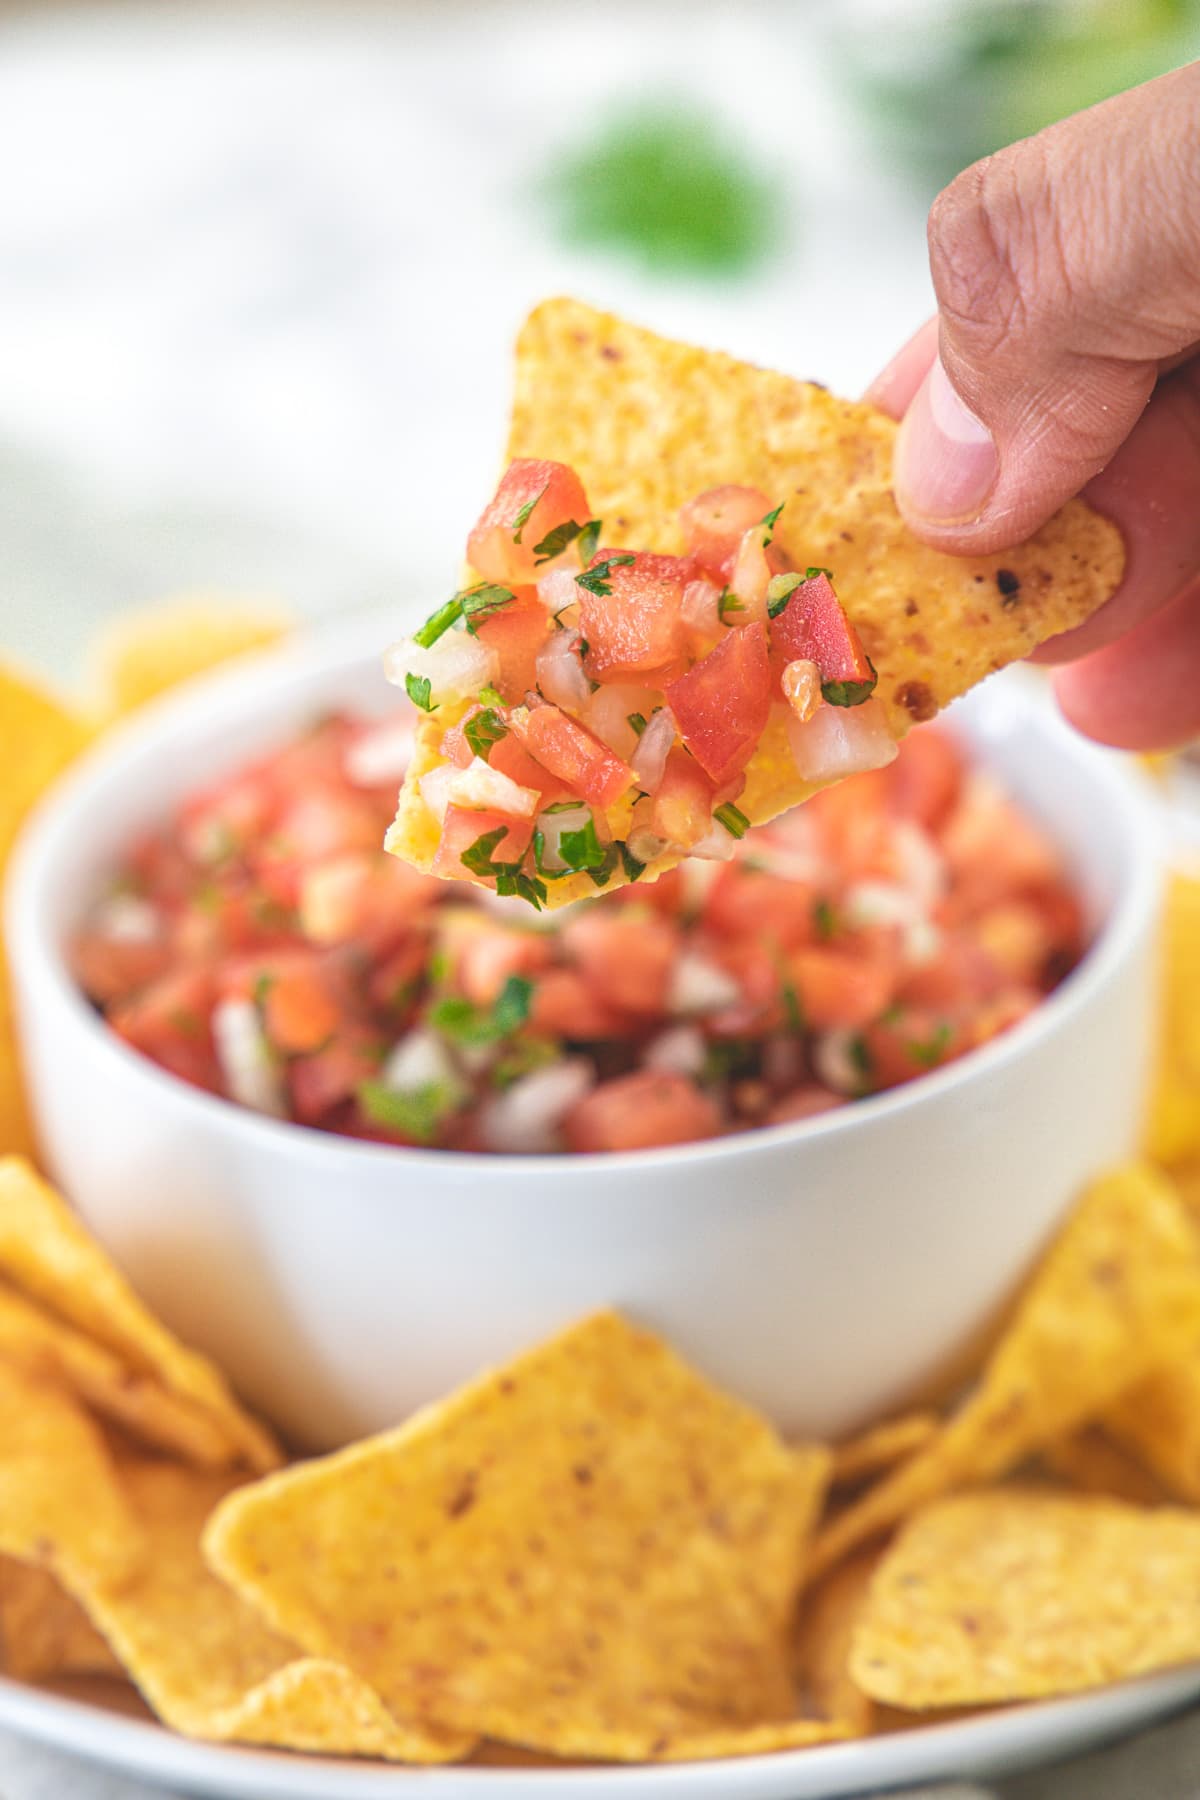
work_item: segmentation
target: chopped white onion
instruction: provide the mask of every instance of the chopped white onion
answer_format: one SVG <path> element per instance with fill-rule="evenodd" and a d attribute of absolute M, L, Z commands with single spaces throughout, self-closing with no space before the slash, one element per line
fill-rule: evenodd
<path fill-rule="evenodd" d="M 564 832 L 574 832 L 586 829 L 587 824 L 594 821 L 591 809 L 582 803 L 568 809 L 540 813 L 536 825 L 543 835 L 541 858 L 544 867 L 554 871 L 570 867 L 563 859 L 560 850 L 560 841 Z"/>
<path fill-rule="evenodd" d="M 716 636 L 721 624 L 719 606 L 721 590 L 717 585 L 707 579 L 699 579 L 686 584 L 681 597 L 680 612 L 683 619 L 697 633 L 705 637 Z"/>
<path fill-rule="evenodd" d="M 670 709 L 663 706 L 650 718 L 633 754 L 631 764 L 638 787 L 649 793 L 654 793 L 661 784 L 669 752 L 675 742 L 676 722 Z"/>
<path fill-rule="evenodd" d="M 591 684 L 583 669 L 580 652 L 581 636 L 577 630 L 562 629 L 551 632 L 539 649 L 536 661 L 537 685 L 545 699 L 574 716 L 583 713 L 592 697 Z"/>
<path fill-rule="evenodd" d="M 482 1109 L 481 1124 L 484 1141 L 491 1151 L 504 1154 L 542 1154 L 559 1148 L 561 1124 L 567 1112 L 595 1086 L 597 1078 L 593 1065 L 585 1058 L 566 1058 L 521 1077 L 503 1092 L 488 1101 Z"/>
<path fill-rule="evenodd" d="M 525 788 L 478 757 L 474 757 L 465 769 L 454 768 L 446 789 L 447 802 L 471 811 L 495 811 L 516 817 L 529 818 L 535 816 L 541 797 L 537 790 Z"/>
<path fill-rule="evenodd" d="M 822 704 L 811 719 L 803 723 L 790 714 L 787 726 L 790 747 L 798 773 L 808 782 L 823 783 L 884 767 L 895 759 L 899 747 L 887 729 L 886 718 L 878 701 L 874 698 L 850 708 Z"/>
<path fill-rule="evenodd" d="M 921 917 L 912 922 L 905 930 L 903 944 L 903 955 L 908 966 L 914 968 L 926 966 L 936 960 L 942 952 L 944 940 L 942 930 L 927 918 Z"/>
<path fill-rule="evenodd" d="M 460 772 L 455 765 L 447 763 L 434 767 L 419 779 L 418 786 L 422 799 L 439 824 L 443 822 L 450 800 L 449 789 L 454 776 Z"/>
<path fill-rule="evenodd" d="M 129 894 L 116 894 L 103 901 L 92 915 L 90 922 L 96 931 L 112 941 L 124 943 L 147 943 L 155 941 L 160 934 L 161 922 L 156 908 L 143 898 Z"/>
<path fill-rule="evenodd" d="M 679 1025 L 668 1029 L 651 1041 L 642 1055 L 643 1066 L 656 1072 L 681 1074 L 687 1076 L 697 1075 L 703 1070 L 706 1059 L 706 1042 L 701 1032 L 693 1025 Z"/>
<path fill-rule="evenodd" d="M 743 997 L 738 984 L 727 971 L 709 959 L 686 950 L 678 956 L 672 971 L 667 1010 L 675 1016 L 719 1011 L 737 1004 Z"/>
<path fill-rule="evenodd" d="M 861 1091 L 863 1083 L 862 1070 L 853 1053 L 853 1046 L 856 1034 L 845 1028 L 836 1028 L 820 1035 L 813 1044 L 812 1057 L 814 1071 L 822 1084 L 838 1094 L 855 1095 Z"/>
<path fill-rule="evenodd" d="M 400 1039 L 389 1054 L 381 1069 L 379 1079 L 384 1087 L 400 1094 L 411 1094 L 435 1086 L 457 1096 L 463 1095 L 465 1091 L 447 1045 L 436 1033 L 418 1026 Z"/>
<path fill-rule="evenodd" d="M 718 821 L 714 819 L 709 831 L 688 850 L 689 857 L 714 862 L 731 861 L 736 854 L 739 841 Z"/>
<path fill-rule="evenodd" d="M 683 908 L 686 915 L 693 917 L 700 913 L 709 892 L 719 873 L 717 865 L 713 861 L 695 860 L 689 852 L 678 866 L 678 872 L 682 888 Z"/>
<path fill-rule="evenodd" d="M 433 703 L 440 704 L 475 696 L 481 688 L 494 683 L 500 671 L 499 658 L 495 651 L 467 631 L 450 628 L 428 647 L 418 645 L 410 637 L 393 645 L 385 654 L 384 671 L 389 681 L 402 688 L 409 674 L 429 680 Z"/>
<path fill-rule="evenodd" d="M 382 724 L 357 739 L 347 749 L 343 758 L 343 771 L 348 781 L 355 786 L 371 788 L 402 782 L 411 757 L 414 739 L 414 724 L 412 718 L 400 718 Z"/>
<path fill-rule="evenodd" d="M 537 583 L 537 599 L 552 613 L 557 613 L 579 601 L 581 592 L 577 584 L 575 574 L 569 569 L 561 568 L 551 570 L 542 576 Z"/>
<path fill-rule="evenodd" d="M 877 880 L 865 880 L 848 886 L 844 896 L 843 910 L 847 924 L 853 929 L 876 926 L 905 927 L 923 912 L 920 903 L 912 892 L 896 883 Z"/>
<path fill-rule="evenodd" d="M 226 999 L 217 1004 L 212 1015 L 212 1030 L 217 1059 L 228 1095 L 241 1105 L 269 1116 L 286 1117 L 284 1075 L 264 1030 L 257 1006 L 251 999 Z"/>
<path fill-rule="evenodd" d="M 590 730 L 627 762 L 634 756 L 639 740 L 638 734 L 629 722 L 630 715 L 637 714 L 647 719 L 654 708 L 654 694 L 649 690 L 624 684 L 601 684 L 590 697 L 584 717 Z"/>

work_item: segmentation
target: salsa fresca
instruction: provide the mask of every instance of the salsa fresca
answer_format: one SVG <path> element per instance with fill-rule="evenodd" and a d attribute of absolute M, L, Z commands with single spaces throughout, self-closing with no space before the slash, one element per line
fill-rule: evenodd
<path fill-rule="evenodd" d="M 81 985 L 121 1039 L 185 1081 L 267 1115 L 378 1143 L 496 1152 L 607 1151 L 666 1145 L 805 1118 L 911 1080 L 966 1053 L 1017 1023 L 1071 968 L 1082 950 L 1082 914 L 1053 845 L 940 726 L 916 729 L 888 768 L 856 777 L 735 843 L 729 861 L 689 862 L 661 878 L 540 916 L 520 901 L 422 874 L 379 848 L 411 745 L 411 715 L 384 722 L 336 716 L 186 802 L 168 824 L 137 842 L 73 943 Z"/>
<path fill-rule="evenodd" d="M 574 470 L 560 463 L 528 459 L 513 461 L 467 541 L 467 559 L 476 577 L 388 653 L 387 671 L 430 721 L 421 736 L 436 753 L 405 793 L 391 848 L 438 875 L 480 883 L 540 906 L 634 880 L 684 856 L 728 858 L 752 821 L 770 817 L 825 782 L 890 762 L 896 747 L 875 692 L 876 674 L 825 568 L 788 569 L 774 537 L 783 506 L 752 487 L 723 486 L 698 495 L 680 510 L 683 553 L 674 556 L 621 545 L 619 520 L 608 537 Z M 748 781 L 758 756 L 760 783 Z"/>

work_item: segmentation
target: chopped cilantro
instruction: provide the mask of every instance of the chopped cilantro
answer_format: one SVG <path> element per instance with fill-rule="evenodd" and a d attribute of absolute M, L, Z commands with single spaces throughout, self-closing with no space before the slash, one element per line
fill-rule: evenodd
<path fill-rule="evenodd" d="M 510 1037 L 528 1019 L 534 984 L 522 976 L 512 975 L 508 979 L 491 1009 L 479 1009 L 468 1000 L 458 996 L 449 996 L 434 1004 L 429 1014 L 429 1023 L 445 1036 L 462 1045 L 487 1045 Z"/>
<path fill-rule="evenodd" d="M 606 848 L 599 864 L 589 867 L 586 871 L 595 886 L 602 888 L 607 885 L 616 869 L 618 858 L 617 846 L 611 842 Z"/>
<path fill-rule="evenodd" d="M 432 1143 L 444 1119 L 455 1110 L 455 1095 L 445 1084 L 432 1083 L 413 1091 L 401 1092 L 378 1081 L 368 1081 L 358 1085 L 357 1098 L 364 1114 L 371 1121 L 419 1143 Z"/>
<path fill-rule="evenodd" d="M 805 1027 L 803 1010 L 797 990 L 791 980 L 785 976 L 781 981 L 780 994 L 787 1026 L 792 1033 L 802 1036 Z"/>
<path fill-rule="evenodd" d="M 611 573 L 614 568 L 631 565 L 635 562 L 635 556 L 631 553 L 621 553 L 607 558 L 582 572 L 575 577 L 577 584 L 593 595 L 604 597 L 611 595 Z"/>
<path fill-rule="evenodd" d="M 495 709 L 486 708 L 468 719 L 464 726 L 464 736 L 474 755 L 486 761 L 491 747 L 508 735 L 508 726 Z"/>
<path fill-rule="evenodd" d="M 479 690 L 478 698 L 483 707 L 502 707 L 505 703 L 503 697 L 496 688 L 490 685 L 486 685 Z"/>
<path fill-rule="evenodd" d="M 480 837 L 462 853 L 462 864 L 470 873 L 496 879 L 496 893 L 502 896 L 515 896 L 523 899 L 540 911 L 548 893 L 544 881 L 523 871 L 519 862 L 499 863 L 494 860 L 493 853 L 507 834 L 508 827 L 500 826 Z"/>
<path fill-rule="evenodd" d="M 942 1021 L 927 1040 L 911 1040 L 906 1045 L 907 1053 L 912 1061 L 925 1068 L 932 1068 L 940 1061 L 950 1042 L 953 1033 L 948 1022 Z"/>
<path fill-rule="evenodd" d="M 646 728 L 647 720 L 640 712 L 634 712 L 627 716 L 627 722 L 637 737 L 641 737 Z"/>
<path fill-rule="evenodd" d="M 630 883 L 635 883 L 644 872 L 646 864 L 633 856 L 626 842 L 622 841 L 617 846 L 619 851 L 626 876 Z"/>
<path fill-rule="evenodd" d="M 566 867 L 551 869 L 546 866 L 545 858 L 546 852 L 545 834 L 540 826 L 535 829 L 532 841 L 535 865 L 538 875 L 549 881 L 554 880 L 563 880 L 573 871 Z M 569 803 L 568 810 L 574 810 L 574 805 Z"/>
<path fill-rule="evenodd" d="M 871 677 L 865 680 L 833 680 L 822 682 L 821 690 L 823 698 L 830 704 L 841 707 L 853 707 L 866 701 L 874 691 L 877 681 L 877 674 L 871 660 L 866 658 Z"/>
<path fill-rule="evenodd" d="M 478 625 L 515 600 L 515 595 L 510 589 L 496 584 L 482 583 L 461 593 L 462 608 L 467 630 L 474 635 Z"/>
<path fill-rule="evenodd" d="M 713 818 L 733 837 L 741 839 L 749 828 L 751 821 L 731 802 L 714 809 Z"/>
<path fill-rule="evenodd" d="M 832 938 L 837 932 L 837 917 L 832 903 L 826 898 L 822 897 L 815 901 L 812 909 L 813 923 L 819 937 L 825 940 Z"/>
<path fill-rule="evenodd" d="M 586 567 L 596 553 L 602 528 L 602 520 L 594 519 L 586 523 L 580 533 L 577 546 L 581 567 Z"/>
<path fill-rule="evenodd" d="M 508 834 L 508 827 L 499 826 L 477 838 L 462 854 L 461 859 L 463 865 L 470 873 L 484 875 L 493 875 L 498 865 L 493 860 L 493 853 Z"/>
<path fill-rule="evenodd" d="M 718 614 L 720 622 L 727 623 L 727 615 L 743 612 L 747 610 L 744 604 L 731 589 L 727 588 L 722 592 L 718 601 Z"/>
<path fill-rule="evenodd" d="M 488 1079 L 493 1087 L 504 1089 L 523 1077 L 558 1060 L 562 1047 L 547 1039 L 526 1037 L 515 1041 L 500 1054 L 490 1069 Z"/>
<path fill-rule="evenodd" d="M 820 576 L 824 576 L 832 581 L 833 577 L 832 570 L 821 566 L 808 566 L 805 572 L 804 581 L 810 581 Z"/>
<path fill-rule="evenodd" d="M 430 648 L 462 615 L 462 604 L 461 595 L 456 594 L 426 620 L 423 626 L 414 634 L 413 642 L 423 648 Z"/>
<path fill-rule="evenodd" d="M 534 548 L 537 562 L 542 563 L 553 560 L 563 553 L 588 527 L 573 519 L 562 522 L 553 528 Z"/>
<path fill-rule="evenodd" d="M 584 825 L 576 830 L 563 830 L 559 840 L 559 853 L 564 863 L 573 870 L 594 869 L 602 865 L 606 851 L 598 839 L 594 819 L 589 816 Z"/>
<path fill-rule="evenodd" d="M 256 1006 L 262 1008 L 277 978 L 270 972 L 264 971 L 258 974 L 255 980 L 253 988 L 253 1000 Z"/>
<path fill-rule="evenodd" d="M 846 1045 L 847 1054 L 852 1065 L 864 1081 L 869 1081 L 873 1073 L 873 1064 L 869 1048 L 864 1037 L 856 1033 L 849 1038 Z"/>
<path fill-rule="evenodd" d="M 179 1007 L 170 1013 L 168 1022 L 177 1033 L 186 1038 L 195 1038 L 200 1035 L 201 1027 L 200 1017 L 194 1010 Z"/>
<path fill-rule="evenodd" d="M 437 710 L 437 705 L 431 701 L 431 681 L 429 677 L 416 675 L 410 672 L 405 675 L 405 687 L 410 699 L 420 709 L 427 713 Z"/>
<path fill-rule="evenodd" d="M 522 541 L 522 533 L 534 509 L 545 495 L 549 485 L 549 480 L 541 490 L 524 504 L 519 510 L 512 522 L 512 540 L 514 544 L 520 545 Z"/>
<path fill-rule="evenodd" d="M 761 524 L 766 528 L 762 543 L 764 550 L 772 543 L 777 522 L 784 508 L 785 503 L 781 503 L 761 519 Z"/>
<path fill-rule="evenodd" d="M 582 804 L 579 800 L 564 799 L 546 806 L 541 810 L 546 814 L 559 814 L 563 812 L 580 810 Z"/>
<path fill-rule="evenodd" d="M 767 609 L 769 618 L 774 619 L 785 609 L 794 591 L 802 584 L 803 578 L 795 573 L 775 575 L 769 582 L 767 592 Z"/>

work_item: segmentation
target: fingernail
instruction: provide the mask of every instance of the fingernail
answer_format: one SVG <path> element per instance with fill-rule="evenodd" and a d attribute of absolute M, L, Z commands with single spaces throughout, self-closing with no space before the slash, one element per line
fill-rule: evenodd
<path fill-rule="evenodd" d="M 971 519 L 979 513 L 995 483 L 998 472 L 998 458 L 994 442 L 984 423 L 971 411 L 956 392 L 938 358 L 901 423 L 895 453 L 895 486 L 907 510 L 933 522 L 947 523 Z"/>

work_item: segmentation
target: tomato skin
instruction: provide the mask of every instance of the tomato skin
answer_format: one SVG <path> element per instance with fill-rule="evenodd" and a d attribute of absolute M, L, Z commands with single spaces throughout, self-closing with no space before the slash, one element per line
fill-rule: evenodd
<path fill-rule="evenodd" d="M 533 818 L 519 818 L 495 811 L 466 809 L 452 804 L 447 807 L 432 868 L 435 876 L 479 880 L 462 862 L 462 856 L 480 838 L 502 827 L 506 832 L 489 855 L 492 862 L 518 863 L 531 843 L 534 823 Z"/>
<path fill-rule="evenodd" d="M 607 808 L 633 785 L 634 776 L 629 766 L 588 730 L 555 706 L 545 704 L 532 709 L 516 734 L 532 758 L 559 781 L 565 791 L 596 807 Z"/>
<path fill-rule="evenodd" d="M 672 926 L 658 918 L 639 918 L 620 908 L 615 914 L 595 909 L 567 921 L 562 933 L 564 950 L 602 1001 L 631 1014 L 657 1014 L 666 1006 L 671 973 L 678 948 L 678 934 Z"/>
<path fill-rule="evenodd" d="M 553 528 L 572 519 L 581 526 L 590 518 L 589 502 L 580 479 L 568 465 L 541 459 L 517 459 L 508 466 L 496 491 L 468 536 L 467 552 L 470 565 L 486 580 L 507 585 L 534 583 L 550 564 L 539 566 L 535 548 Z M 525 506 L 532 506 L 523 527 L 516 522 Z M 513 542 L 517 530 L 522 542 Z"/>
<path fill-rule="evenodd" d="M 189 1084 L 217 1093 L 221 1091 L 221 1078 L 211 1028 L 211 1015 L 217 997 L 215 972 L 209 965 L 170 973 L 108 1014 L 110 1025 L 126 1042 Z"/>
<path fill-rule="evenodd" d="M 601 1083 L 571 1109 L 564 1122 L 564 1135 L 570 1150 L 577 1152 L 645 1149 L 710 1138 L 718 1134 L 722 1125 L 715 1103 L 682 1075 L 643 1071 Z"/>
<path fill-rule="evenodd" d="M 499 660 L 499 669 L 494 684 L 507 705 L 519 705 L 530 690 L 536 687 L 536 664 L 538 652 L 553 626 L 550 616 L 531 590 L 518 590 L 513 602 L 502 607 L 478 624 L 476 630 L 477 639 L 496 654 Z"/>
<path fill-rule="evenodd" d="M 532 1033 L 566 1042 L 603 1041 L 627 1037 L 631 1028 L 630 1016 L 603 1000 L 578 969 L 556 967 L 548 970 L 537 979 L 531 1004 L 529 1026 Z"/>
<path fill-rule="evenodd" d="M 653 686 L 686 668 L 690 632 L 681 610 L 684 587 L 696 577 L 696 568 L 690 559 L 640 551 L 629 564 L 612 567 L 608 575 L 609 595 L 596 595 L 580 589 L 580 630 L 588 645 L 583 667 L 590 678 L 602 682 L 654 677 Z M 624 552 L 601 549 L 593 560 L 592 567 Z"/>
<path fill-rule="evenodd" d="M 680 509 L 680 521 L 691 558 L 707 573 L 720 580 L 727 576 L 745 532 L 765 518 L 772 506 L 771 500 L 758 489 L 728 484 L 705 491 Z"/>
<path fill-rule="evenodd" d="M 771 663 L 778 679 L 789 662 L 802 659 L 816 663 L 823 682 L 874 683 L 874 675 L 858 634 L 847 616 L 827 575 L 821 574 L 799 584 L 784 607 L 771 622 Z"/>
<path fill-rule="evenodd" d="M 540 793 L 543 808 L 568 796 L 569 791 L 566 785 L 529 754 L 515 731 L 510 731 L 508 735 L 491 746 L 487 759 L 489 766 L 506 775 L 520 786 Z"/>
<path fill-rule="evenodd" d="M 745 767 L 766 727 L 771 704 L 769 659 L 766 628 L 760 621 L 731 629 L 707 656 L 665 688 L 665 694 L 687 748 L 718 788 Z"/>
<path fill-rule="evenodd" d="M 679 746 L 674 746 L 669 753 L 662 780 L 652 799 L 650 814 L 650 830 L 658 837 L 679 849 L 687 849 L 704 837 L 711 826 L 714 788 L 696 760 Z"/>
<path fill-rule="evenodd" d="M 887 1008 L 894 994 L 898 970 L 885 959 L 868 959 L 858 953 L 814 944 L 792 952 L 787 959 L 788 971 L 795 986 L 805 1024 L 820 1031 L 837 1027 L 861 1028 Z"/>

